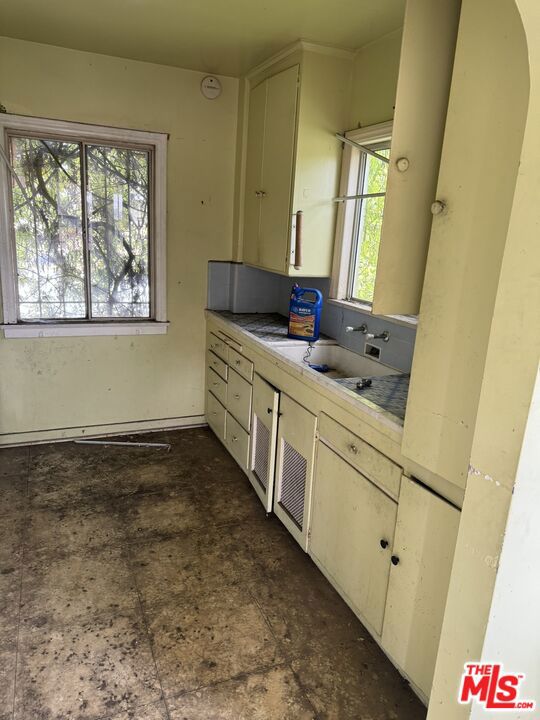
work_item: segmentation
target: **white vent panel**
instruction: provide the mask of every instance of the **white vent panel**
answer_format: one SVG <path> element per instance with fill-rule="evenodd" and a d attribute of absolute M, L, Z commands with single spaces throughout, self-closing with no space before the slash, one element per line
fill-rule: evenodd
<path fill-rule="evenodd" d="M 252 465 L 253 473 L 264 489 L 266 490 L 268 485 L 269 458 L 270 446 L 270 440 L 271 438 L 269 429 L 263 424 L 256 414 L 254 417 L 254 447 Z"/>
<path fill-rule="evenodd" d="M 305 491 L 307 471 L 307 460 L 293 447 L 286 440 L 282 439 L 282 467 L 280 491 L 279 503 L 286 511 L 298 526 L 301 530 L 303 525 Z"/>

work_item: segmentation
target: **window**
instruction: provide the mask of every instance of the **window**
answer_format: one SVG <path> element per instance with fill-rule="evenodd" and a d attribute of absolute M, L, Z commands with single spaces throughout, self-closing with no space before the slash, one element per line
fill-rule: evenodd
<path fill-rule="evenodd" d="M 1 171 L 3 203 L 1 249 L 4 322 L 9 325 L 84 325 L 88 328 L 120 323 L 138 323 L 137 329 L 165 319 L 164 234 L 164 179 L 166 135 L 113 129 L 4 115 L 0 120 L 4 128 L 3 147 L 5 158 Z"/>
<path fill-rule="evenodd" d="M 370 305 L 373 300 L 385 198 L 388 163 L 346 143 L 344 147 L 340 199 L 340 206 L 338 214 L 332 297 Z M 347 133 L 347 138 L 370 149 L 380 156 L 390 158 L 391 122 L 378 125 Z"/>

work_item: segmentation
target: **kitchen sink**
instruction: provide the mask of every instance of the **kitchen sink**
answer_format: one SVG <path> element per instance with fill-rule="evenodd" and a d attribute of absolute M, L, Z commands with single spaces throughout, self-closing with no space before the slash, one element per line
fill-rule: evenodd
<path fill-rule="evenodd" d="M 338 345 L 325 345 L 315 346 L 308 358 L 306 357 L 310 348 L 306 345 L 300 346 L 274 346 L 274 349 L 290 360 L 307 367 L 307 363 L 322 365 L 327 365 L 331 369 L 324 376 L 335 379 L 340 378 L 375 377 L 399 374 L 396 370 L 371 359 L 358 354 Z"/>

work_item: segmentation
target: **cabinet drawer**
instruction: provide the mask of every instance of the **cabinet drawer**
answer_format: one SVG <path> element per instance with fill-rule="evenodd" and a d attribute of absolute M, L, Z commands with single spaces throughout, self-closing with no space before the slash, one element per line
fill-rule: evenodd
<path fill-rule="evenodd" d="M 226 404 L 227 384 L 224 379 L 217 374 L 213 369 L 207 367 L 207 389 L 224 405 Z"/>
<path fill-rule="evenodd" d="M 244 357 L 232 348 L 229 348 L 229 353 L 228 360 L 229 366 L 251 383 L 253 377 L 253 364 L 251 361 Z"/>
<path fill-rule="evenodd" d="M 229 367 L 229 374 L 227 386 L 227 400 L 226 405 L 228 410 L 243 427 L 249 432 L 250 427 L 252 394 L 252 386 L 234 370 Z"/>
<path fill-rule="evenodd" d="M 211 392 L 207 390 L 206 399 L 206 416 L 208 424 L 218 437 L 220 440 L 225 441 L 226 414 L 226 410 Z"/>
<path fill-rule="evenodd" d="M 401 468 L 377 450 L 328 416 L 322 413 L 320 420 L 320 437 L 336 450 L 350 463 L 360 471 L 368 478 L 378 485 L 396 499 L 398 498 L 402 471 Z"/>
<path fill-rule="evenodd" d="M 208 338 L 208 349 L 214 353 L 227 363 L 228 357 L 228 346 L 224 340 L 225 339 L 220 338 L 213 333 L 209 331 Z"/>
<path fill-rule="evenodd" d="M 228 367 L 226 363 L 220 358 L 212 352 L 208 350 L 207 355 L 207 366 L 212 369 L 222 378 L 226 381 L 228 373 Z"/>
<path fill-rule="evenodd" d="M 227 412 L 226 433 L 226 446 L 233 457 L 243 470 L 247 473 L 248 461 L 249 435 L 231 415 Z"/>

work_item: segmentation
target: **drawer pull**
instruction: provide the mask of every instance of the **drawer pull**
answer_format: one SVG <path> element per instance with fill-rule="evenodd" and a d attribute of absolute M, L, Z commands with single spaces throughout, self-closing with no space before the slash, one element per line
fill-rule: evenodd
<path fill-rule="evenodd" d="M 384 549 L 386 549 L 387 548 L 389 543 L 388 542 L 386 539 L 381 539 L 380 542 L 380 546 Z"/>
<path fill-rule="evenodd" d="M 232 441 L 235 442 L 239 441 L 238 440 L 238 437 L 233 435 L 232 437 Z"/>
<path fill-rule="evenodd" d="M 217 416 L 217 411 L 213 411 L 212 414 L 212 415 Z"/>
<path fill-rule="evenodd" d="M 355 444 L 351 443 L 348 447 L 349 451 L 356 455 L 358 452 L 358 448 Z"/>
<path fill-rule="evenodd" d="M 240 395 L 238 394 L 234 394 L 234 399 L 238 400 L 240 399 Z"/>
<path fill-rule="evenodd" d="M 213 382 L 213 386 L 216 387 L 220 384 L 217 382 Z"/>
<path fill-rule="evenodd" d="M 241 364 L 241 360 L 239 359 L 238 358 L 235 362 L 237 366 L 240 366 Z"/>
<path fill-rule="evenodd" d="M 394 566 L 396 566 L 399 564 L 400 560 L 398 556 L 394 555 L 391 556 L 391 561 Z"/>

